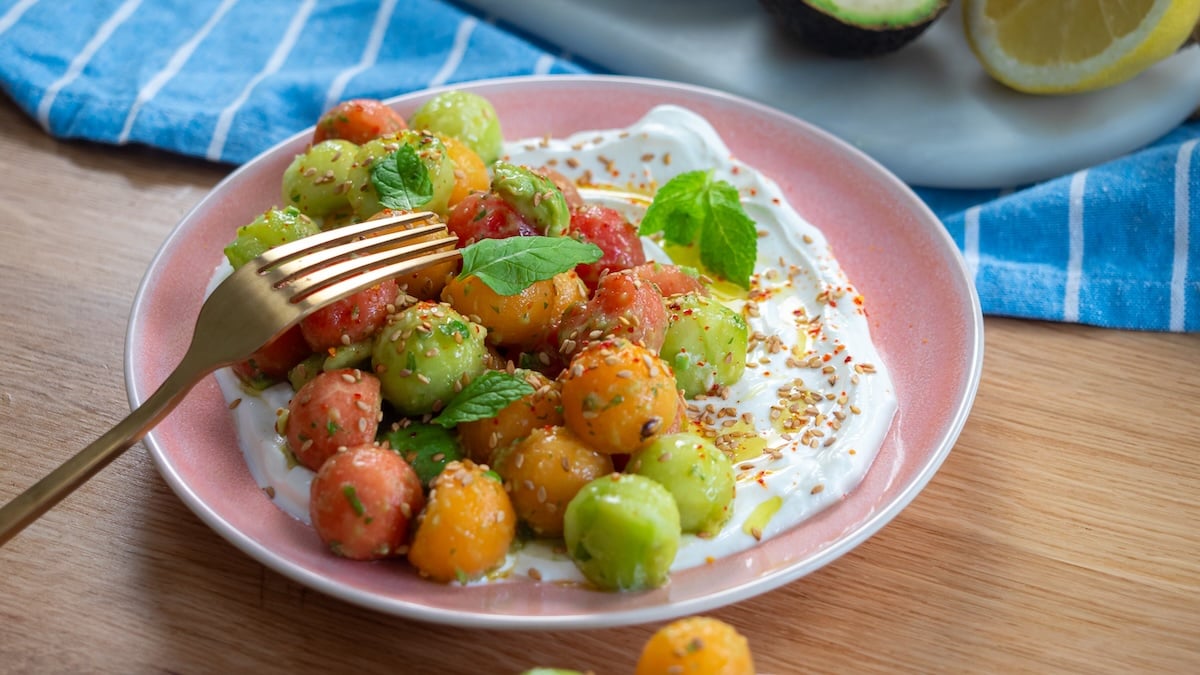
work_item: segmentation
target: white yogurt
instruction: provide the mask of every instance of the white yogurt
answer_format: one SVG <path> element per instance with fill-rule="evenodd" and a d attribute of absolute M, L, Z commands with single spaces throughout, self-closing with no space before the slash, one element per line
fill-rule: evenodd
<path fill-rule="evenodd" d="M 745 316 L 753 336 L 744 376 L 721 397 L 692 401 L 691 416 L 723 435 L 719 444 L 737 449 L 737 490 L 731 519 L 715 537 L 702 539 L 685 534 L 672 570 L 685 569 L 750 548 L 759 541 L 779 534 L 843 498 L 860 483 L 880 448 L 896 411 L 896 399 L 888 372 L 871 341 L 862 299 L 840 268 L 821 232 L 801 218 L 787 203 L 775 182 L 735 159 L 709 123 L 688 109 L 661 105 L 627 129 L 582 132 L 566 139 L 538 139 L 508 143 L 506 150 L 511 162 L 533 166 L 548 165 L 581 183 L 647 193 L 681 172 L 705 169 L 738 188 L 746 211 L 762 232 L 755 278 L 749 297 L 727 297 L 722 301 Z M 247 393 L 229 370 L 216 374 L 227 400 L 242 399 L 233 412 L 245 458 L 254 477 L 280 508 L 307 523 L 310 470 L 290 465 L 274 426 L 277 409 L 285 407 L 293 391 L 280 384 L 256 396 Z M 549 541 L 521 544 L 491 581 L 526 576 L 532 568 L 544 580 L 583 581 L 573 563 Z M 638 216 L 641 209 L 615 193 L 604 202 Z M 666 254 L 650 241 L 646 248 L 653 258 L 666 261 Z"/>

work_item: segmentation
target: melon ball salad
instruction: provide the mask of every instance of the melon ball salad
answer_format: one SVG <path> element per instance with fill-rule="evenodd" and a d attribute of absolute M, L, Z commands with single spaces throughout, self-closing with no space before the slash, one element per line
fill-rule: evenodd
<path fill-rule="evenodd" d="M 747 286 L 753 265 L 754 224 L 740 208 L 736 190 L 697 171 L 663 185 L 638 228 L 613 208 L 584 202 L 576 185 L 551 169 L 512 164 L 503 157 L 501 128 L 491 103 L 475 94 L 453 91 L 432 98 L 407 120 L 378 101 L 354 100 L 321 116 L 310 146 L 296 157 L 281 177 L 282 204 L 242 227 L 224 252 L 235 267 L 274 245 L 351 223 L 405 211 L 432 210 L 458 238 L 462 259 L 391 279 L 317 311 L 233 369 L 248 389 L 288 383 L 295 392 L 275 423 L 291 462 L 313 472 L 308 514 L 318 537 L 335 555 L 357 560 L 403 557 L 429 580 L 460 583 L 504 577 L 506 556 L 530 539 L 554 540 L 592 584 L 604 590 L 646 589 L 664 585 L 683 535 L 712 536 L 728 521 L 736 487 L 732 459 L 688 425 L 687 399 L 729 386 L 743 376 L 749 335 L 744 318 L 709 295 L 712 278 Z M 700 270 L 647 261 L 640 235 L 654 232 L 700 248 Z"/>

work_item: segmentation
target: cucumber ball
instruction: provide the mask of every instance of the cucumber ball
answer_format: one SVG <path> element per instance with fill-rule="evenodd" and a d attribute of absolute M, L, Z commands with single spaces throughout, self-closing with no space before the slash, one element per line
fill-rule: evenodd
<path fill-rule="evenodd" d="M 739 314 L 717 301 L 694 293 L 671 297 L 667 300 L 668 324 L 659 356 L 672 366 L 678 386 L 688 398 L 707 393 L 713 388 L 736 383 L 744 374 L 749 338 L 748 326 Z"/>
<path fill-rule="evenodd" d="M 682 432 L 659 437 L 632 455 L 626 468 L 627 472 L 650 478 L 663 485 L 673 496 L 679 509 L 681 528 L 684 533 L 715 535 L 731 515 L 735 489 L 735 472 L 731 460 L 710 441 L 696 434 Z"/>
<path fill-rule="evenodd" d="M 592 480 L 568 503 L 564 518 L 564 539 L 568 553 L 587 579 L 602 590 L 639 590 L 660 587 L 668 581 L 670 568 L 678 551 L 681 535 L 679 510 L 671 493 L 660 483 L 640 475 L 615 473 Z"/>
<path fill-rule="evenodd" d="M 349 201 L 357 217 L 365 220 L 378 213 L 388 205 L 382 202 L 371 175 L 378 163 L 392 161 L 392 155 L 405 145 L 411 147 L 421 162 L 428 176 L 432 192 L 427 202 L 417 205 L 417 209 L 432 211 L 441 215 L 447 215 L 449 199 L 455 184 L 455 166 L 443 142 L 431 132 L 410 129 L 372 140 L 359 147 L 350 179 L 352 186 L 349 192 Z"/>
<path fill-rule="evenodd" d="M 329 139 L 316 144 L 297 156 L 285 171 L 282 180 L 282 196 L 286 204 L 297 206 L 302 213 L 315 218 L 345 216 L 351 212 L 350 196 L 352 185 L 352 173 L 360 147 L 348 141 L 339 139 Z"/>
<path fill-rule="evenodd" d="M 444 303 L 420 302 L 392 315 L 376 337 L 372 355 L 372 368 L 381 381 L 383 398 L 404 416 L 417 416 L 439 411 L 464 385 L 484 372 L 488 355 L 484 340 L 487 329 L 470 321 Z"/>
<path fill-rule="evenodd" d="M 425 102 L 410 118 L 409 124 L 412 129 L 428 130 L 457 138 L 477 153 L 484 163 L 490 165 L 501 156 L 503 148 L 503 136 L 497 114 L 490 101 L 477 94 L 463 91 L 446 91 Z"/>

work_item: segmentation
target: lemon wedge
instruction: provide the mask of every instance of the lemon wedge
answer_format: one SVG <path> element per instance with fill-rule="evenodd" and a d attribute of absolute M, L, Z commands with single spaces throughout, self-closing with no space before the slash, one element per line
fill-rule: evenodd
<path fill-rule="evenodd" d="M 1200 0 L 964 0 L 965 33 L 972 49 L 988 73 L 997 80 L 1019 91 L 1039 94 L 1084 92 L 1113 86 L 1131 78 L 1177 51 L 1188 39 L 1200 20 Z"/>

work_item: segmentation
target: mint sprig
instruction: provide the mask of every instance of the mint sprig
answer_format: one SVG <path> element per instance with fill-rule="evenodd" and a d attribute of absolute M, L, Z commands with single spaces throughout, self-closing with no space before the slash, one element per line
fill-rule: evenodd
<path fill-rule="evenodd" d="M 493 417 L 510 404 L 534 392 L 534 388 L 521 377 L 501 371 L 487 371 L 473 380 L 459 392 L 432 422 L 447 428 L 463 423 Z"/>
<path fill-rule="evenodd" d="M 412 211 L 420 208 L 433 199 L 433 187 L 428 170 L 412 146 L 404 144 L 391 154 L 377 160 L 370 168 L 370 180 L 376 191 L 381 205 L 391 209 Z"/>
<path fill-rule="evenodd" d="M 500 295 L 515 295 L 536 282 L 549 279 L 580 264 L 596 262 L 604 253 L 598 246 L 566 237 L 536 236 L 515 236 L 501 239 L 483 239 L 469 245 L 462 250 L 462 268 L 459 277 L 475 276 Z"/>
<path fill-rule="evenodd" d="M 639 235 L 647 235 L 661 232 L 668 243 L 680 245 L 696 245 L 702 265 L 711 273 L 748 289 L 757 256 L 757 233 L 755 223 L 744 211 L 736 188 L 728 182 L 714 179 L 712 170 L 695 170 L 678 175 L 659 188 L 639 227 Z"/>

